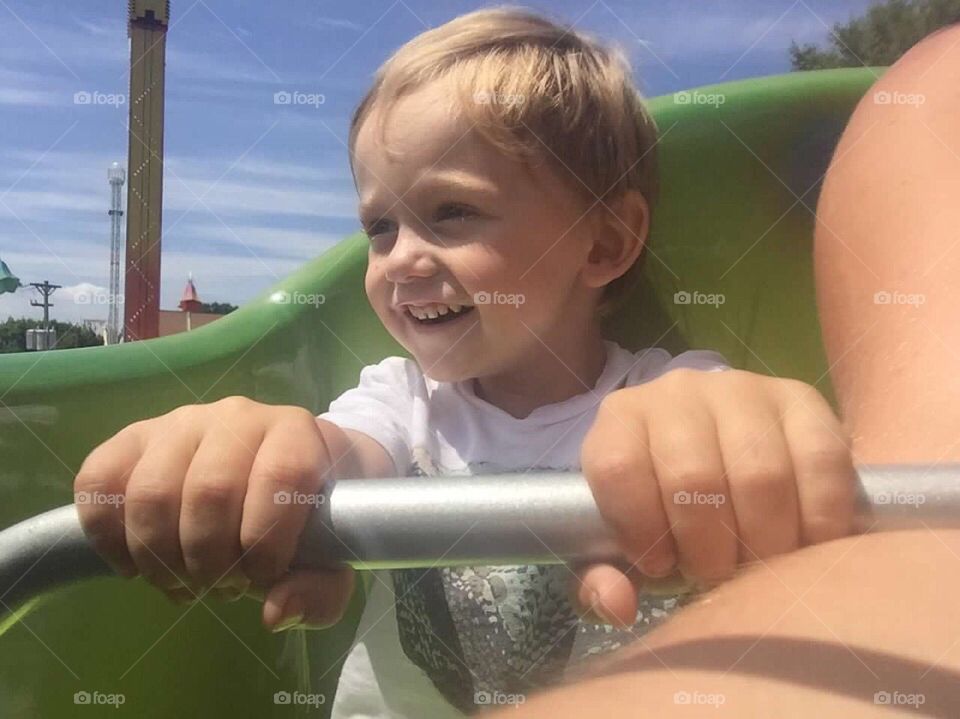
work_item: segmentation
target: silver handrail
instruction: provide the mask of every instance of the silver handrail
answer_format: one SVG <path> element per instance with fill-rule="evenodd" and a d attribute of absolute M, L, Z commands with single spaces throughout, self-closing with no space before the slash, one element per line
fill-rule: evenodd
<path fill-rule="evenodd" d="M 431 477 L 351 480 L 332 483 L 310 500 L 315 505 L 300 539 L 292 568 L 317 568 L 344 563 L 359 569 L 408 568 L 434 566 L 528 564 L 617 560 L 621 556 L 612 534 L 600 515 L 587 482 L 579 473 L 538 472 L 466 477 Z M 82 530 L 75 505 L 71 504 L 35 516 L 0 532 L 0 613 L 7 612 L 29 599 L 65 583 L 113 573 L 92 547 Z M 917 527 L 960 527 L 960 464 L 935 465 L 880 465 L 859 467 L 858 525 L 872 531 Z"/>

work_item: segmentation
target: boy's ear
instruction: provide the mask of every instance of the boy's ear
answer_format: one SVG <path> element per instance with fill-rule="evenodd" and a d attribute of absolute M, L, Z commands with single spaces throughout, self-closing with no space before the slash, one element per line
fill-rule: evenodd
<path fill-rule="evenodd" d="M 582 269 L 582 275 L 588 287 L 603 287 L 622 275 L 636 262 L 646 242 L 649 230 L 649 206 L 644 196 L 637 190 L 628 190 L 615 200 L 606 202 L 597 209 L 598 217 L 597 230 L 592 237 L 592 244 Z"/>

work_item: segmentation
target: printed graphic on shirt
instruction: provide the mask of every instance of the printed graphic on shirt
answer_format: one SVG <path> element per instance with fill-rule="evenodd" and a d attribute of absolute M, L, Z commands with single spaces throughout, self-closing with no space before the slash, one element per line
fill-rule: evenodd
<path fill-rule="evenodd" d="M 398 634 L 404 652 L 411 661 L 422 669 L 450 704 L 467 714 L 491 702 L 493 695 L 523 695 L 561 681 L 566 670 L 589 656 L 607 653 L 634 640 L 689 599 L 670 597 L 642 597 L 637 620 L 631 631 L 581 621 L 569 600 L 571 570 L 563 565 L 514 565 L 494 567 L 461 567 L 393 570 Z M 450 475 L 418 447 L 409 474 L 413 476 Z M 468 466 L 472 474 L 488 474 L 511 471 L 485 463 Z M 559 470 L 551 467 L 537 467 L 534 471 Z"/>

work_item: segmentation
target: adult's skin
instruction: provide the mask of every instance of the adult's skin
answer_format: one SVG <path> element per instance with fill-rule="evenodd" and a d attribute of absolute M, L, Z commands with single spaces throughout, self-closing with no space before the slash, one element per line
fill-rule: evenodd
<path fill-rule="evenodd" d="M 960 460 L 960 321 L 960 160 L 960 24 L 927 37 L 891 68 L 864 98 L 845 131 L 825 181 L 817 213 L 815 252 L 818 302 L 825 346 L 832 366 L 831 377 L 841 404 L 843 421 L 852 438 L 856 461 L 886 462 Z M 890 104 L 875 103 L 875 93 L 883 93 Z"/>
<path fill-rule="evenodd" d="M 787 717 L 960 716 L 960 542 L 960 530 L 917 530 L 859 535 L 811 547 L 746 568 L 739 577 L 710 592 L 629 647 L 591 664 L 586 680 L 529 698 L 519 709 L 504 710 L 501 717 L 671 717 L 678 716 Z M 877 82 L 854 113 L 839 145 L 821 195 L 815 245 L 818 300 L 831 375 L 857 463 L 960 461 L 960 126 L 960 26 L 952 26 L 920 42 Z"/>

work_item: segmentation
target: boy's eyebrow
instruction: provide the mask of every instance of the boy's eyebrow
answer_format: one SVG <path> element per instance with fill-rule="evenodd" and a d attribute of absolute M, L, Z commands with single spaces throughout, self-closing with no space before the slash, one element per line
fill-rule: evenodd
<path fill-rule="evenodd" d="M 470 173 L 454 170 L 444 170 L 442 171 L 431 171 L 420 177 L 416 183 L 398 198 L 391 192 L 387 193 L 388 206 L 395 204 L 402 204 L 413 190 L 426 190 L 432 192 L 447 190 L 472 192 L 486 194 L 492 194 L 498 191 L 498 187 L 494 182 L 480 178 Z M 378 204 L 373 193 L 368 200 L 361 200 L 358 206 L 358 215 L 363 218 L 368 213 L 373 214 Z"/>

